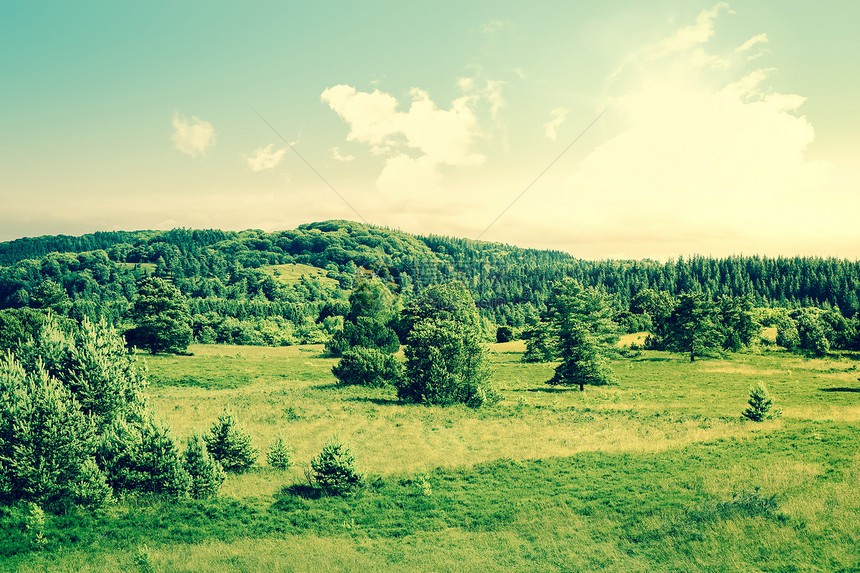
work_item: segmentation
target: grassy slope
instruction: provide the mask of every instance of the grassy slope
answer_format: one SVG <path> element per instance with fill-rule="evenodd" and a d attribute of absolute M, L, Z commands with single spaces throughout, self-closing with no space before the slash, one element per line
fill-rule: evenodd
<path fill-rule="evenodd" d="M 155 571 L 358 570 L 427 571 L 571 571 L 848 571 L 860 564 L 860 517 L 859 392 L 855 364 L 847 360 L 807 360 L 780 353 L 736 355 L 730 360 L 690 362 L 669 354 L 653 353 L 614 363 L 620 385 L 577 392 L 543 386 L 552 366 L 520 364 L 521 344 L 492 345 L 497 383 L 506 397 L 503 404 L 484 410 L 403 405 L 390 392 L 336 387 L 320 347 L 261 348 L 194 346 L 195 357 L 149 357 L 152 402 L 180 437 L 206 429 L 225 405 L 232 407 L 260 447 L 282 432 L 295 449 L 297 468 L 283 473 L 265 468 L 227 480 L 222 498 L 212 501 L 135 507 L 121 505 L 100 516 L 78 515 L 49 519 L 48 552 L 4 558 L 21 570 L 113 570 L 130 567 L 145 543 Z M 301 482 L 301 470 L 334 432 L 345 440 L 375 484 L 351 499 L 307 499 L 289 494 L 288 486 Z M 758 425 L 740 419 L 749 386 L 759 380 L 767 383 L 785 417 Z"/>

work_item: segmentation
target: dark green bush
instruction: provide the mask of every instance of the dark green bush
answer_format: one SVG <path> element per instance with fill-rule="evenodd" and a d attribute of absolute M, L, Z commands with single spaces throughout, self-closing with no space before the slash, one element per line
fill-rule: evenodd
<path fill-rule="evenodd" d="M 372 387 L 379 387 L 395 383 L 402 374 L 402 364 L 392 355 L 376 349 L 357 347 L 345 352 L 340 362 L 332 368 L 332 372 L 341 384 L 360 385 Z"/>

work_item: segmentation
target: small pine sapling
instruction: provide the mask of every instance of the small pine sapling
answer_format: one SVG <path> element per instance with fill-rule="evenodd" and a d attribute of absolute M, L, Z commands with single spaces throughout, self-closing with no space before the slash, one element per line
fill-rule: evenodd
<path fill-rule="evenodd" d="M 213 458 L 207 450 L 203 438 L 194 433 L 189 439 L 184 455 L 184 468 L 191 478 L 190 494 L 193 499 L 203 499 L 217 495 L 220 488 L 225 479 L 225 475 L 218 461 Z"/>
<path fill-rule="evenodd" d="M 206 448 L 215 460 L 219 462 L 224 470 L 230 472 L 243 473 L 252 467 L 256 461 L 259 452 L 252 446 L 251 437 L 240 428 L 230 412 L 224 411 L 213 424 L 208 435 L 203 438 L 206 443 Z"/>
<path fill-rule="evenodd" d="M 328 493 L 340 495 L 347 493 L 361 486 L 363 481 L 363 476 L 358 472 L 354 457 L 350 453 L 349 448 L 335 436 L 324 446 L 320 454 L 313 459 L 310 464 L 312 477 L 320 487 Z"/>
<path fill-rule="evenodd" d="M 281 470 L 288 470 L 292 465 L 292 451 L 280 435 L 278 436 L 269 447 L 266 452 L 267 463 L 272 467 Z"/>
<path fill-rule="evenodd" d="M 773 401 L 764 385 L 760 383 L 750 389 L 750 397 L 748 401 L 749 407 L 742 413 L 744 417 L 754 421 L 759 422 L 777 417 L 782 413 L 778 410 L 773 408 Z"/>

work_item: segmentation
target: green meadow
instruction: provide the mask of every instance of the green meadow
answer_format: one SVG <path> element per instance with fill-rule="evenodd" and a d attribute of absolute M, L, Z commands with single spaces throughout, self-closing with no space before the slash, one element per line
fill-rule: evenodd
<path fill-rule="evenodd" d="M 232 410 L 261 452 L 280 434 L 292 447 L 294 466 L 286 471 L 267 467 L 262 452 L 258 467 L 246 474 L 229 476 L 218 498 L 199 501 L 126 500 L 105 510 L 46 517 L 38 547 L 24 528 L 2 532 L 0 567 L 10 571 L 524 571 L 705 571 L 860 571 L 860 387 L 857 356 L 834 354 L 825 359 L 810 359 L 776 350 L 760 350 L 690 363 L 684 356 L 659 352 L 631 353 L 612 362 L 618 385 L 567 390 L 545 385 L 554 365 L 521 363 L 522 342 L 490 345 L 495 383 L 505 397 L 499 405 L 478 409 L 402 404 L 392 390 L 337 386 L 322 346 L 262 347 L 196 345 L 191 356 L 145 356 L 151 405 L 181 439 L 206 430 L 225 408 Z M 349 445 L 367 479 L 365 488 L 347 497 L 323 497 L 307 486 L 303 470 L 333 434 Z M 783 416 L 758 424 L 742 418 L 751 385 L 764 382 Z"/>

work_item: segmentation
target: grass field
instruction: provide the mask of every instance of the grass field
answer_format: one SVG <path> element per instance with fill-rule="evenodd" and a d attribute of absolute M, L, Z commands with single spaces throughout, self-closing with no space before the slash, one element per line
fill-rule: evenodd
<path fill-rule="evenodd" d="M 550 571 L 860 571 L 860 385 L 856 361 L 848 357 L 809 360 L 775 350 L 691 363 L 678 355 L 650 351 L 612 363 L 620 384 L 577 391 L 546 386 L 553 365 L 521 363 L 521 342 L 491 345 L 494 379 L 505 399 L 496 406 L 477 410 L 400 404 L 393 391 L 337 386 L 321 346 L 283 347 L 193 346 L 193 357 L 147 356 L 152 404 L 179 437 L 206 431 L 224 407 L 231 408 L 262 451 L 279 433 L 292 445 L 296 466 L 284 472 L 265 467 L 228 479 L 219 498 L 208 501 L 124 503 L 101 512 L 46 517 L 44 548 L 32 552 L 8 542 L 0 565 L 11 571 Z M 334 433 L 349 444 L 370 485 L 347 498 L 296 496 L 304 467 Z M 741 417 L 751 384 L 765 383 L 784 415 L 758 425 Z"/>

